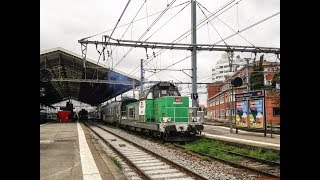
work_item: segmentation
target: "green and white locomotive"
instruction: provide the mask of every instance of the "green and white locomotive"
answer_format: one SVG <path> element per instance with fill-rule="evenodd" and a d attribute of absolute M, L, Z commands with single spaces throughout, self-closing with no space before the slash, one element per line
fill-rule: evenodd
<path fill-rule="evenodd" d="M 198 121 L 192 121 L 189 105 L 189 97 L 182 97 L 176 86 L 169 82 L 160 82 L 151 87 L 144 92 L 144 96 L 139 100 L 128 98 L 124 98 L 120 101 L 115 101 L 102 107 L 101 113 L 103 121 L 108 123 L 112 123 L 124 128 L 143 132 L 147 134 L 160 137 L 167 141 L 184 141 L 193 140 L 197 134 L 201 134 L 203 127 L 202 123 Z"/>

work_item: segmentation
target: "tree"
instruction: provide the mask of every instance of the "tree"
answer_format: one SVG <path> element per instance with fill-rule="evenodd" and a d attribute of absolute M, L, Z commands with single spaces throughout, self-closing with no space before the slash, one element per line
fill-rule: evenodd
<path fill-rule="evenodd" d="M 253 71 L 250 76 L 250 88 L 251 90 L 255 90 L 262 89 L 264 87 L 264 83 L 263 66 L 263 56 L 265 55 L 261 55 L 260 58 L 259 64 L 257 66 L 255 60 L 253 63 Z"/>
<path fill-rule="evenodd" d="M 272 88 L 276 88 L 276 83 L 280 78 L 280 72 L 277 72 L 274 76 L 272 80 Z"/>

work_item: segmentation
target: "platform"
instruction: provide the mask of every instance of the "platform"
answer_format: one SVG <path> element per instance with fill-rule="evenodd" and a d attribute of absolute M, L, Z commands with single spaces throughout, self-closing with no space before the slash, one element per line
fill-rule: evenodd
<path fill-rule="evenodd" d="M 97 179 L 107 180 L 126 179 L 120 170 L 108 156 L 106 155 L 96 139 L 92 139 L 90 134 L 86 127 L 82 124 L 77 122 L 71 123 L 48 123 L 40 125 L 40 180 L 59 180 L 66 179 L 70 180 L 89 179 Z"/>
<path fill-rule="evenodd" d="M 230 132 L 230 128 L 228 127 L 218 126 L 208 125 L 204 125 L 203 135 L 208 138 L 209 138 L 226 141 L 234 143 L 246 144 L 247 145 L 261 147 L 269 149 L 278 150 L 280 150 L 280 135 L 273 134 L 272 137 L 268 133 L 266 137 L 264 137 L 264 133 L 251 132 L 238 129 L 238 134 L 236 134 L 236 129 L 233 129 L 233 133 Z"/>

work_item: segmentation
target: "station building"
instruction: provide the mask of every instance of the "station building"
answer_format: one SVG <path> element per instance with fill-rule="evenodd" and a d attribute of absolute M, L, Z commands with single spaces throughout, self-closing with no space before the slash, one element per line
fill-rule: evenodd
<path fill-rule="evenodd" d="M 224 121 L 229 122 L 229 117 L 230 113 L 234 114 L 234 110 L 235 104 L 234 105 L 235 98 L 234 94 L 238 94 L 247 92 L 246 67 L 243 67 L 238 70 L 231 76 L 225 76 L 225 81 L 218 81 L 208 85 L 207 88 L 208 95 L 207 106 L 207 118 L 210 119 Z M 264 83 L 266 91 L 266 99 L 265 97 L 266 105 L 266 116 L 267 124 L 270 124 L 272 120 L 272 124 L 280 124 L 280 89 L 271 88 L 273 78 L 276 73 L 280 71 L 280 62 L 271 62 L 264 60 L 263 64 L 264 72 L 263 70 L 264 78 Z M 239 87 L 234 88 L 233 96 L 232 98 L 231 81 L 236 77 L 241 77 L 243 81 L 243 85 Z M 253 65 L 254 64 L 250 63 L 249 68 L 249 77 L 253 70 Z"/>

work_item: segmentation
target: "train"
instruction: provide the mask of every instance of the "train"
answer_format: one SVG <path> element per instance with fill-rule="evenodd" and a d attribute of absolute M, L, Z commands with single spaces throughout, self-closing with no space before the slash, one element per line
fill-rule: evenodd
<path fill-rule="evenodd" d="M 40 124 L 46 123 L 47 121 L 47 113 L 45 109 L 40 109 Z"/>
<path fill-rule="evenodd" d="M 60 111 L 57 112 L 57 118 L 58 122 L 73 122 L 77 121 L 80 115 L 79 115 L 75 112 L 73 110 L 73 105 L 71 101 L 67 102 L 66 101 L 66 106 L 64 107 L 60 107 Z M 88 118 L 83 118 L 83 112 L 81 111 L 78 113 L 82 112 L 81 117 L 84 121 L 85 120 Z M 85 111 L 87 110 L 82 109 Z"/>
<path fill-rule="evenodd" d="M 78 116 L 79 120 L 88 120 L 88 111 L 84 109 L 82 109 L 78 112 Z"/>
<path fill-rule="evenodd" d="M 158 137 L 166 141 L 191 141 L 200 135 L 204 127 L 199 118 L 191 118 L 191 115 L 189 105 L 189 98 L 181 95 L 176 86 L 170 82 L 159 82 L 144 91 L 143 95 L 139 100 L 126 97 L 118 101 L 114 101 L 106 105 L 101 108 L 101 119 L 106 123 L 113 124 L 122 128 L 143 132 L 145 134 Z"/>

